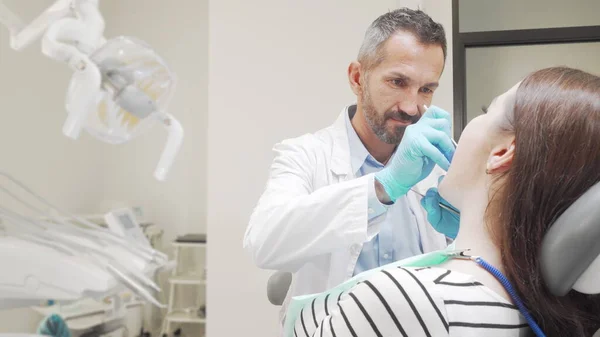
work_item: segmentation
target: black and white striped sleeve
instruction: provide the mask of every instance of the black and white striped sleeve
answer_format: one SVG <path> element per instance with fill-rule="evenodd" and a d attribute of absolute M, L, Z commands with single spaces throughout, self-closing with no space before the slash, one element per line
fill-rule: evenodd
<path fill-rule="evenodd" d="M 351 291 L 343 296 L 330 308 L 329 313 L 321 320 L 312 337 L 339 337 L 428 336 L 449 336 L 449 326 L 444 307 L 443 299 L 433 296 L 419 278 L 415 276 L 415 270 L 400 268 L 394 268 L 387 270 L 383 270 L 367 280 L 359 284 Z"/>

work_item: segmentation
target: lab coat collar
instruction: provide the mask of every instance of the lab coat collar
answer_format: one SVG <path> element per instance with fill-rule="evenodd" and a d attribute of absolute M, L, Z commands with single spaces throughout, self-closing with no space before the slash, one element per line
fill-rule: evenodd
<path fill-rule="evenodd" d="M 349 150 L 350 152 L 352 172 L 355 176 L 363 166 L 370 156 L 369 152 L 358 135 L 351 122 L 351 113 L 353 118 L 353 116 L 356 112 L 356 106 L 349 106 L 346 114 L 344 114 L 345 118 L 346 131 L 348 136 Z M 371 157 L 371 161 L 377 162 L 375 159 Z"/>
<path fill-rule="evenodd" d="M 348 108 L 355 103 L 353 103 L 344 107 L 342 111 L 334 123 L 331 127 L 331 131 L 333 140 L 332 156 L 331 161 L 331 169 L 334 174 L 339 175 L 349 175 L 352 171 L 352 170 L 349 140 L 346 125 L 346 119 L 348 119 Z"/>

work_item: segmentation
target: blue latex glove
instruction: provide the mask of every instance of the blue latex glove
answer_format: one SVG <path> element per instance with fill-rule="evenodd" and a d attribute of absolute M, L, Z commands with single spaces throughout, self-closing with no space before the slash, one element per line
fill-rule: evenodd
<path fill-rule="evenodd" d="M 71 333 L 67 325 L 63 319 L 59 316 L 55 314 L 51 314 L 51 315 L 47 317 L 41 322 L 37 332 L 37 334 L 50 336 L 55 337 L 71 337 Z"/>
<path fill-rule="evenodd" d="M 456 208 L 452 206 L 438 194 L 438 189 L 434 187 L 429 189 L 425 195 L 421 200 L 422 207 L 426 210 L 428 222 L 434 227 L 434 229 L 452 239 L 455 239 L 458 233 L 460 217 L 444 208 L 440 207 L 440 202 L 455 209 Z M 443 176 L 439 178 L 438 186 L 442 180 Z"/>
<path fill-rule="evenodd" d="M 451 123 L 450 114 L 435 106 L 430 106 L 417 123 L 407 127 L 391 163 L 383 169 L 375 174 L 375 177 L 384 188 L 393 203 L 400 197 L 406 194 L 411 188 L 430 174 L 436 164 L 447 171 L 455 149 L 451 139 Z"/>

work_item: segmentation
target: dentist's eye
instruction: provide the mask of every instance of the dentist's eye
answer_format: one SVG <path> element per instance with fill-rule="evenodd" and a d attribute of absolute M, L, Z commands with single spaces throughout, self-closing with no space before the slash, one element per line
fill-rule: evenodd
<path fill-rule="evenodd" d="M 407 84 L 406 83 L 403 79 L 394 79 L 390 81 L 394 86 L 399 87 L 403 87 Z"/>

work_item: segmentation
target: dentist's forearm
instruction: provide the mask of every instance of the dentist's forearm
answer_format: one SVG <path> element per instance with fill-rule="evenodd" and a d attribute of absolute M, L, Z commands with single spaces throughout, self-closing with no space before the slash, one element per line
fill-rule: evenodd
<path fill-rule="evenodd" d="M 298 190 L 290 194 L 290 187 L 298 185 L 286 174 L 271 179 L 265 192 L 261 197 L 251 216 L 244 240 L 244 247 L 252 256 L 255 264 L 261 268 L 279 270 L 294 271 L 317 256 L 331 253 L 337 250 L 346 249 L 354 244 L 360 244 L 368 240 L 370 232 L 367 224 L 370 216 L 377 216 L 377 210 L 370 214 L 368 210 L 368 187 L 373 185 L 373 177 L 369 175 L 322 187 L 310 193 Z M 378 229 L 375 223 L 371 231 Z M 373 192 L 373 198 L 377 203 L 375 192 Z"/>

